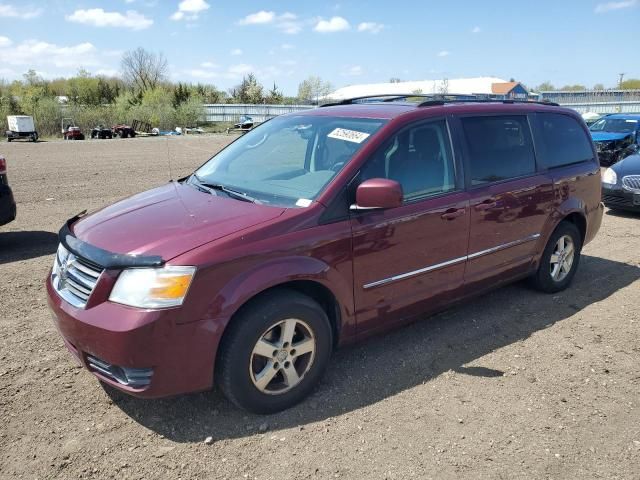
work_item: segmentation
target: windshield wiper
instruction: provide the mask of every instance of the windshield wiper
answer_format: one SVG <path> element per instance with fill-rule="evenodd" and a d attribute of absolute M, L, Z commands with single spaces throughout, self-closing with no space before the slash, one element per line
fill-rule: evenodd
<path fill-rule="evenodd" d="M 212 190 L 217 191 L 221 191 L 225 193 L 230 197 L 232 197 L 242 201 L 259 204 L 261 203 L 259 200 L 246 194 L 246 193 L 234 190 L 227 187 L 222 184 L 214 184 L 208 183 L 204 181 L 199 177 L 195 174 L 192 175 L 198 183 L 196 185 L 200 187 L 204 187 L 210 191 Z"/>

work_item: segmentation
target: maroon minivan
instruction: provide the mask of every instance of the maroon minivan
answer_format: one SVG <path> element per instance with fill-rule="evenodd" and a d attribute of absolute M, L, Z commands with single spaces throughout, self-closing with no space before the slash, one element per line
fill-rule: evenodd
<path fill-rule="evenodd" d="M 138 397 L 158 397 L 211 389 L 215 381 L 232 402 L 250 411 L 266 413 L 280 411 L 302 400 L 320 380 L 334 348 L 428 315 L 469 297 L 526 277 L 541 291 L 554 292 L 567 288 L 576 272 L 582 247 L 598 232 L 602 217 L 600 170 L 589 132 L 577 112 L 552 105 L 535 103 L 427 100 L 421 103 L 358 100 L 278 117 L 246 133 L 187 177 L 134 196 L 92 214 L 71 218 L 60 231 L 60 244 L 47 285 L 49 303 L 64 342 L 75 358 L 101 381 Z"/>

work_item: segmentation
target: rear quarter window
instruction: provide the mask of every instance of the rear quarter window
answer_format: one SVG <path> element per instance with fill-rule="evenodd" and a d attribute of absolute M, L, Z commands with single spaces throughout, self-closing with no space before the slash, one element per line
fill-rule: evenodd
<path fill-rule="evenodd" d="M 536 170 L 535 154 L 527 117 L 523 115 L 497 115 L 481 117 L 466 117 L 461 120 L 469 152 L 470 179 L 472 186 L 501 181 L 533 174 Z"/>
<path fill-rule="evenodd" d="M 581 124 L 575 119 L 567 115 L 547 113 L 538 113 L 538 136 L 544 150 L 544 163 L 549 168 L 559 167 L 591 160 L 594 158 L 591 142 Z"/>

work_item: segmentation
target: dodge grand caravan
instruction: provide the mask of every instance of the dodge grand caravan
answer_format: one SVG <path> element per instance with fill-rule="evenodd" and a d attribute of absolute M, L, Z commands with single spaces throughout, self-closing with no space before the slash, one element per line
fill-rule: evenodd
<path fill-rule="evenodd" d="M 159 397 L 210 389 L 216 383 L 233 403 L 251 411 L 266 413 L 282 410 L 302 400 L 320 380 L 334 348 L 405 323 L 501 285 L 526 278 L 539 290 L 553 293 L 568 287 L 577 271 L 582 247 L 596 235 L 602 219 L 600 176 L 597 155 L 585 124 L 575 112 L 552 105 L 531 103 L 427 100 L 422 103 L 355 99 L 309 111 L 277 117 L 246 133 L 187 177 L 134 196 L 89 215 L 77 215 L 60 230 L 60 244 L 47 283 L 48 301 L 65 344 L 76 359 L 102 382 L 139 397 Z"/>

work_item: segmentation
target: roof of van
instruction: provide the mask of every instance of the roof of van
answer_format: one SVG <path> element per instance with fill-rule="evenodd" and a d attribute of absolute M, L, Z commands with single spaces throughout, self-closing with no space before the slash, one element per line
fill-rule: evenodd
<path fill-rule="evenodd" d="M 410 112 L 421 111 L 438 113 L 442 114 L 444 109 L 448 113 L 464 114 L 483 113 L 505 113 L 545 111 L 568 111 L 575 116 L 579 115 L 573 110 L 551 105 L 545 105 L 541 103 L 525 102 L 505 103 L 501 101 L 475 102 L 456 101 L 456 102 L 425 106 L 420 107 L 418 103 L 404 102 L 375 102 L 328 106 L 294 113 L 287 115 L 335 116 L 346 117 L 380 119 L 390 120 Z"/>

